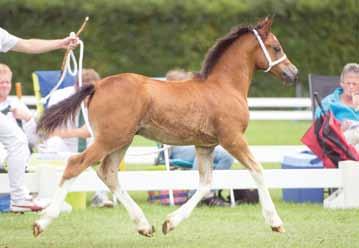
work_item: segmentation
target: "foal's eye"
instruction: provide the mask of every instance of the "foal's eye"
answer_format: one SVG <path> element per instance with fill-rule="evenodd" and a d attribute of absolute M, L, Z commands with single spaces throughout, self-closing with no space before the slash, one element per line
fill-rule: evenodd
<path fill-rule="evenodd" d="M 272 48 L 274 49 L 274 51 L 278 53 L 281 51 L 281 47 L 277 46 L 276 46 Z"/>

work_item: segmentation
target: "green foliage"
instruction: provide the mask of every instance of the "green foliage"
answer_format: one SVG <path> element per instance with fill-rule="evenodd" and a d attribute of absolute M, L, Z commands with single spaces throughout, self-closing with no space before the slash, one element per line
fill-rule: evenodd
<path fill-rule="evenodd" d="M 214 0 L 189 0 L 177 1 L 155 0 L 120 0 L 86 1 L 74 0 L 70 1 L 50 0 L 0 0 L 0 25 L 20 37 L 60 38 L 78 29 L 85 16 L 89 15 L 91 19 L 81 38 L 85 41 L 85 67 L 95 67 L 103 76 L 125 72 L 134 72 L 152 76 L 161 76 L 174 67 L 195 71 L 200 69 L 202 59 L 215 40 L 229 31 L 232 26 L 239 24 L 253 24 L 259 19 L 267 15 L 274 16 L 273 32 L 278 36 L 288 56 L 301 71 L 301 80 L 305 85 L 308 72 L 327 74 L 338 74 L 345 63 L 358 60 L 357 46 L 359 41 L 358 25 L 359 9 L 355 0 L 297 0 L 287 0 L 283 1 L 271 0 L 252 1 Z M 43 55 L 31 55 L 11 54 L 1 55 L 0 60 L 9 64 L 14 69 L 16 81 L 26 82 L 25 93 L 32 94 L 30 73 L 37 69 L 59 69 L 63 53 L 58 51 Z M 275 96 L 294 95 L 294 89 L 283 88 L 278 80 L 259 71 L 252 82 L 251 96 Z"/>

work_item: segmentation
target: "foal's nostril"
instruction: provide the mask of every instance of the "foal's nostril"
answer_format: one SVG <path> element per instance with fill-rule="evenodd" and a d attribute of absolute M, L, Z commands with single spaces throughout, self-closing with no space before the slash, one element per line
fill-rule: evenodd
<path fill-rule="evenodd" d="M 298 72 L 295 68 L 295 70 L 289 69 L 288 69 L 282 72 L 282 77 L 285 81 L 289 82 L 287 81 L 296 82 L 298 79 Z"/>

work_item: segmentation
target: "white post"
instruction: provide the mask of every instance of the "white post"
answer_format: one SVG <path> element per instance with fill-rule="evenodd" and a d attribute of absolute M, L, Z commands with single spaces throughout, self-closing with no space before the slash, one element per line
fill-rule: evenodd
<path fill-rule="evenodd" d="M 171 147 L 165 144 L 164 145 L 164 152 L 165 162 L 166 170 L 169 171 L 170 171 L 170 165 L 169 154 L 168 149 Z M 169 189 L 169 197 L 170 205 L 173 206 L 175 205 L 174 200 L 173 190 L 171 189 Z"/>
<path fill-rule="evenodd" d="M 236 204 L 234 194 L 233 188 L 231 188 L 229 189 L 230 193 L 230 197 L 231 207 L 235 207 Z"/>
<path fill-rule="evenodd" d="M 358 192 L 359 186 L 359 162 L 357 161 L 342 161 L 338 163 L 342 173 L 342 181 L 344 197 L 344 208 L 359 208 L 359 190 Z"/>

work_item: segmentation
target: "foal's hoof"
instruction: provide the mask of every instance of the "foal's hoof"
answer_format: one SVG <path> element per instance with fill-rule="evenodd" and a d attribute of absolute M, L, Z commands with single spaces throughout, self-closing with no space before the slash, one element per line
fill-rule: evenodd
<path fill-rule="evenodd" d="M 167 220 L 163 223 L 162 227 L 162 231 L 165 236 L 168 232 L 169 232 L 173 230 L 175 228 L 170 224 L 172 223 L 168 220 Z"/>
<path fill-rule="evenodd" d="M 275 232 L 281 233 L 285 233 L 285 230 L 283 226 L 280 226 L 276 227 L 271 227 L 272 231 Z"/>
<path fill-rule="evenodd" d="M 153 237 L 155 230 L 154 225 L 153 227 L 152 225 L 150 230 L 138 230 L 138 233 L 141 235 L 148 237 Z"/>
<path fill-rule="evenodd" d="M 43 231 L 40 226 L 39 224 L 35 223 L 34 223 L 32 227 L 33 229 L 33 235 L 35 238 L 39 236 Z"/>

